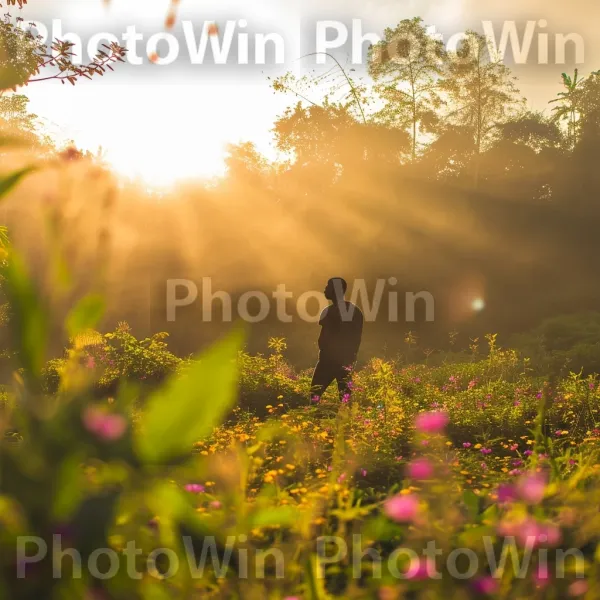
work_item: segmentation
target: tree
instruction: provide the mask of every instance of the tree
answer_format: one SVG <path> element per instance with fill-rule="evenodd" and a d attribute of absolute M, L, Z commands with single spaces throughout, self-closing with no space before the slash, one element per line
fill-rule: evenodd
<path fill-rule="evenodd" d="M 490 142 L 499 126 L 517 113 L 523 101 L 514 83 L 515 79 L 507 68 L 498 57 L 492 55 L 486 38 L 473 31 L 468 31 L 457 52 L 450 55 L 444 77 L 440 85 L 446 94 L 450 108 L 447 116 L 449 123 L 461 127 L 467 127 L 473 134 L 475 153 L 475 169 L 474 176 L 476 186 L 479 178 L 479 160 L 482 152 Z"/>
<path fill-rule="evenodd" d="M 10 136 L 18 136 L 18 141 L 20 145 L 33 146 L 41 144 L 44 146 L 51 147 L 52 143 L 48 136 L 41 134 L 39 130 L 39 125 L 38 116 L 28 111 L 29 97 L 19 94 L 0 95 L 0 133 Z"/>
<path fill-rule="evenodd" d="M 429 36 L 421 18 L 402 20 L 395 29 L 387 28 L 384 33 L 385 39 L 370 48 L 369 61 L 369 71 L 376 84 L 374 88 L 385 102 L 385 106 L 379 112 L 377 116 L 383 123 L 411 131 L 411 155 L 413 162 L 417 157 L 419 133 L 431 131 L 437 120 L 437 112 L 441 106 L 442 102 L 438 92 L 438 78 L 442 74 L 445 57 L 445 52 L 442 42 Z"/>
<path fill-rule="evenodd" d="M 31 29 L 22 27 L 24 20 L 19 16 L 14 23 L 8 13 L 0 22 L 0 93 L 36 82 L 51 80 L 58 80 L 63 83 L 68 82 L 74 85 L 81 78 L 91 79 L 95 76 L 103 76 L 107 70 L 113 71 L 113 63 L 124 62 L 126 49 L 116 43 L 103 44 L 103 48 L 89 64 L 78 66 L 72 63 L 72 43 L 56 40 L 51 44 L 49 49 L 43 44 L 40 36 L 33 33 Z"/>
<path fill-rule="evenodd" d="M 578 69 L 575 69 L 573 77 L 571 77 L 565 73 L 562 73 L 562 82 L 565 90 L 558 93 L 558 98 L 552 100 L 548 103 L 560 103 L 553 108 L 555 122 L 563 121 L 567 121 L 567 138 L 568 148 L 572 150 L 576 146 L 578 135 L 579 106 L 581 99 L 581 89 L 584 79 L 580 79 Z"/>
<path fill-rule="evenodd" d="M 492 145 L 482 156 L 481 179 L 485 179 L 487 186 L 491 193 L 501 193 L 506 196 L 522 200 L 553 200 L 556 193 L 556 175 L 565 158 L 563 147 L 564 137 L 560 129 L 553 120 L 537 112 L 526 112 L 498 126 L 497 135 Z"/>
<path fill-rule="evenodd" d="M 578 89 L 577 108 L 579 115 L 577 131 L 578 139 L 584 135 L 598 137 L 600 134 L 600 71 L 595 71 L 582 81 Z"/>

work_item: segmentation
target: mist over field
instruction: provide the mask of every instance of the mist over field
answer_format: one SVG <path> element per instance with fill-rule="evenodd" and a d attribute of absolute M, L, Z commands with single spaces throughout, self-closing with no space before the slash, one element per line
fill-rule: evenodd
<path fill-rule="evenodd" d="M 576 0 L 568 6 L 539 1 L 310 2 L 180 2 L 176 0 L 9 0 L 0 23 L 0 600 L 368 600 L 597 599 L 600 595 L 600 280 L 598 276 L 600 205 L 600 39 L 595 37 L 596 2 Z M 202 33 L 194 70 L 177 53 L 189 28 Z M 287 60 L 250 60 L 269 30 L 274 50 L 284 42 Z M 233 22 L 238 36 L 227 51 Z"/>

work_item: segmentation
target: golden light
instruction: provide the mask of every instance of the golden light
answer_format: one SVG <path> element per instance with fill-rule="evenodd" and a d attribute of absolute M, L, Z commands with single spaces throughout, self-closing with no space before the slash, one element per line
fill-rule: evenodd
<path fill-rule="evenodd" d="M 485 303 L 484 299 L 480 297 L 477 297 L 472 300 L 471 306 L 473 310 L 477 312 L 482 311 L 485 307 Z"/>

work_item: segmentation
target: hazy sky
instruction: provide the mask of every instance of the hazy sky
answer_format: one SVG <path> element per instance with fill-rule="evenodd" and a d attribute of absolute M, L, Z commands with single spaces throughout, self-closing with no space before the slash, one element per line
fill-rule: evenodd
<path fill-rule="evenodd" d="M 595 29 L 600 20 L 600 3 L 595 0 L 573 0 L 568 4 L 538 0 L 399 0 L 257 0 L 181 0 L 179 20 L 190 20 L 199 36 L 203 21 L 216 21 L 222 30 L 227 20 L 246 19 L 248 33 L 279 33 L 285 40 L 285 65 L 239 66 L 234 59 L 223 65 L 190 65 L 180 22 L 173 31 L 181 42 L 179 59 L 169 66 L 150 65 L 128 66 L 95 82 L 74 87 L 52 83 L 36 83 L 25 90 L 32 100 L 32 110 L 43 118 L 52 131 L 93 150 L 102 145 L 111 163 L 123 174 L 142 177 L 154 184 L 166 184 L 178 178 L 212 175 L 222 169 L 223 149 L 227 143 L 253 139 L 265 153 L 269 151 L 272 123 L 292 99 L 273 94 L 266 78 L 292 68 L 301 71 L 305 66 L 296 59 L 314 49 L 315 23 L 327 19 L 349 22 L 360 18 L 364 32 L 381 33 L 385 26 L 394 26 L 400 19 L 418 15 L 447 37 L 471 27 L 481 30 L 483 20 L 490 20 L 499 33 L 505 20 L 514 21 L 523 29 L 527 20 L 546 21 L 545 33 L 579 34 L 585 44 L 585 62 L 579 68 L 585 73 L 600 67 L 600 36 Z M 63 33 L 76 32 L 86 41 L 95 33 L 111 32 L 120 37 L 131 24 L 146 36 L 138 51 L 148 64 L 145 48 L 149 36 L 162 31 L 170 0 L 113 0 L 108 9 L 101 0 L 32 0 L 22 15 L 26 20 L 38 19 L 50 28 L 53 19 L 61 19 Z M 551 43 L 549 65 L 537 65 L 537 37 L 526 65 L 515 68 L 520 87 L 533 108 L 542 108 L 559 90 L 560 72 L 573 69 L 573 64 L 556 65 Z M 336 53 L 342 62 L 350 59 L 350 45 Z M 566 55 L 572 64 L 574 51 Z"/>

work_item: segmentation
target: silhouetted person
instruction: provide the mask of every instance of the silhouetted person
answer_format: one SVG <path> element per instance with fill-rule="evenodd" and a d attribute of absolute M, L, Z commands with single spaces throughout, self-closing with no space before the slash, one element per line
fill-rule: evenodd
<path fill-rule="evenodd" d="M 318 341 L 319 351 L 319 359 L 314 372 L 311 387 L 311 399 L 320 398 L 330 384 L 336 379 L 341 399 L 351 393 L 349 384 L 353 368 L 360 345 L 364 318 L 359 308 L 344 298 L 347 288 L 347 282 L 341 278 L 332 278 L 328 282 L 324 292 L 325 297 L 332 302 L 321 314 L 319 323 L 322 328 Z"/>

